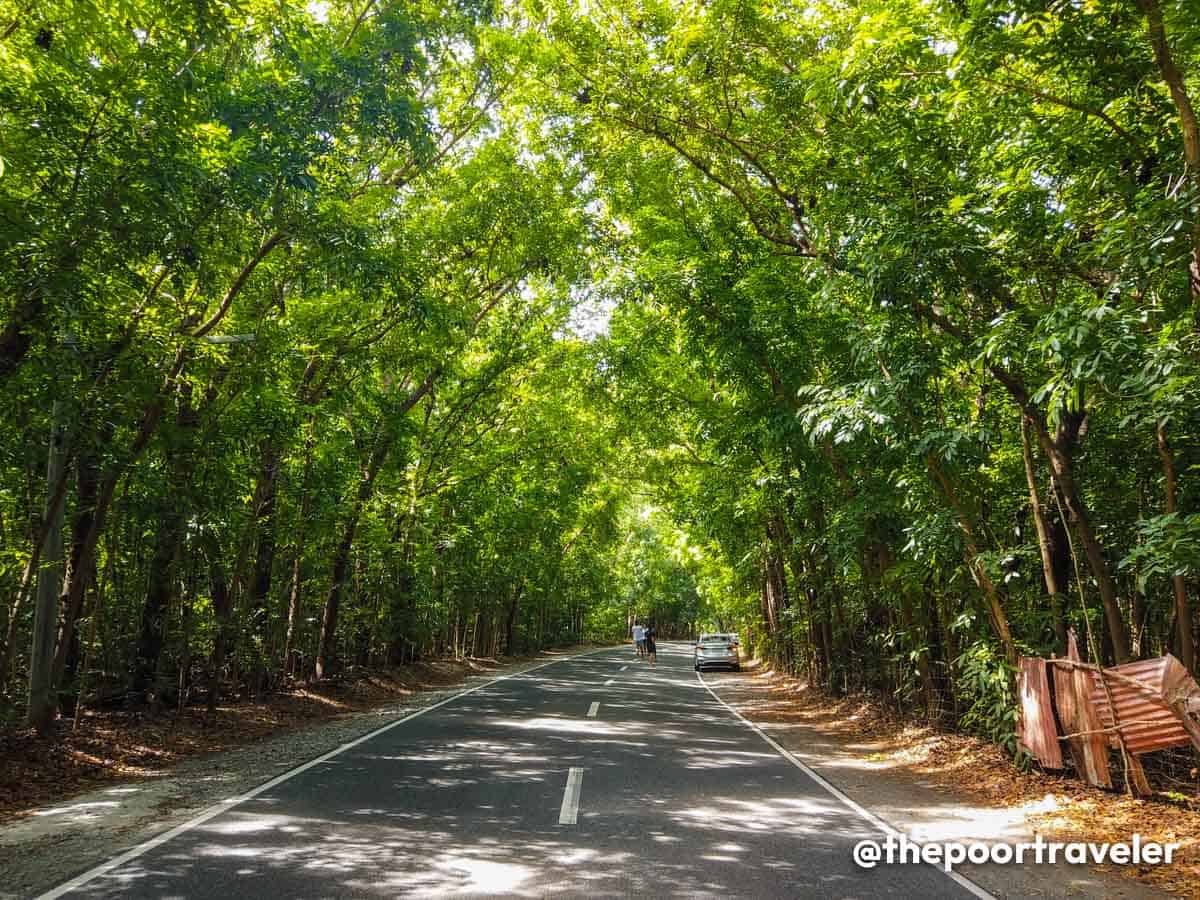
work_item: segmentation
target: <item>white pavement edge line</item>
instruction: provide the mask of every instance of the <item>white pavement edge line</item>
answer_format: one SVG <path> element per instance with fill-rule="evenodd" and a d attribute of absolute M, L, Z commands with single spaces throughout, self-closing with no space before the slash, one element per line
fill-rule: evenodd
<path fill-rule="evenodd" d="M 552 664 L 612 649 L 608 647 L 602 647 L 547 661 L 520 671 L 495 677 L 428 706 L 418 709 L 273 778 L 243 794 L 213 804 L 191 819 L 138 845 L 54 888 L 37 896 L 34 900 L 55 900 L 128 862 L 141 856 L 180 835 L 302 773 L 390 730 L 408 721 L 496 683 L 518 677 Z"/>
<path fill-rule="evenodd" d="M 590 705 L 587 713 L 587 717 L 593 718 L 597 715 L 600 704 L 599 701 L 593 701 Z"/>
<path fill-rule="evenodd" d="M 570 767 L 560 810 L 559 825 L 577 825 L 577 820 L 581 789 L 581 783 L 584 769 L 577 767 Z"/>
<path fill-rule="evenodd" d="M 901 832 L 876 814 L 863 807 L 776 741 L 757 725 L 748 719 L 718 695 L 697 671 L 697 679 L 713 698 L 736 718 L 750 728 L 782 756 L 802 771 L 820 786 L 843 803 L 848 808 L 889 835 L 900 836 Z M 946 872 L 941 866 L 932 866 L 980 900 L 999 900 L 995 896 L 956 871 Z"/>

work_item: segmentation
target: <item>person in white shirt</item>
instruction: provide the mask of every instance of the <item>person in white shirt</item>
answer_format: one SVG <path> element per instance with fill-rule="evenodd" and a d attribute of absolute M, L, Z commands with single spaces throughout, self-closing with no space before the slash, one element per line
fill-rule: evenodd
<path fill-rule="evenodd" d="M 635 645 L 635 649 L 638 656 L 644 655 L 645 647 L 645 628 L 640 624 L 634 624 L 632 630 L 633 638 Z"/>

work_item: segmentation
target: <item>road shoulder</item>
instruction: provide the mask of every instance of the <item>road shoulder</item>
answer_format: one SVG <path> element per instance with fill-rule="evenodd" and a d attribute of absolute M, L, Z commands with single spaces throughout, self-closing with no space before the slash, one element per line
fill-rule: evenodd
<path fill-rule="evenodd" d="M 496 667 L 446 688 L 419 692 L 366 711 L 284 731 L 264 740 L 226 751 L 187 758 L 153 778 L 117 781 L 38 810 L 19 820 L 0 827 L 0 899 L 34 896 L 155 836 L 188 821 L 209 806 L 239 795 L 312 759 L 380 728 L 390 720 L 412 714 L 501 677 L 512 676 L 547 663 L 591 651 L 572 648 Z"/>
<path fill-rule="evenodd" d="M 1049 795 L 1037 802 L 1017 805 L 988 805 L 979 802 L 965 791 L 891 764 L 875 743 L 823 728 L 800 716 L 789 714 L 789 699 L 780 688 L 780 679 L 768 673 L 733 675 L 706 673 L 703 680 L 722 700 L 858 804 L 902 832 L 920 835 L 935 841 L 979 841 L 1016 843 L 1035 840 L 1037 830 L 1029 821 L 1058 801 Z M 1052 898 L 1101 897 L 1149 900 L 1189 894 L 1166 892 L 1111 871 L 1063 864 L 1028 866 L 960 866 L 957 870 L 997 898 L 1039 897 Z M 1062 837 L 1043 831 L 1046 840 L 1078 840 L 1080 836 Z"/>

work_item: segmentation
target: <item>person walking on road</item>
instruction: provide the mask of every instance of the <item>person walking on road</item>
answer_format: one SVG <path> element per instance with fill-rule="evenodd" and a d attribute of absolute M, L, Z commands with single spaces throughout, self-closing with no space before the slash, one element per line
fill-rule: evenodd
<path fill-rule="evenodd" d="M 645 629 L 644 637 L 645 653 L 652 668 L 656 663 L 656 646 L 655 642 L 656 636 L 656 632 L 655 628 L 652 624 Z"/>
<path fill-rule="evenodd" d="M 645 630 L 644 626 L 635 622 L 632 628 L 633 638 L 635 646 L 635 652 L 640 657 L 644 655 L 645 651 Z"/>

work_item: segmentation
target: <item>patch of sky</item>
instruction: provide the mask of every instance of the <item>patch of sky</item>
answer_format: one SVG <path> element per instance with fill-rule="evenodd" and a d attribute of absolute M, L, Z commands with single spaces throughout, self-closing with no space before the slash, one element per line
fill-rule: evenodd
<path fill-rule="evenodd" d="M 608 335 L 611 317 L 616 305 L 616 300 L 610 295 L 597 291 L 594 285 L 576 285 L 570 289 L 572 309 L 564 328 L 557 336 L 561 338 L 570 336 L 587 341 L 592 341 Z"/>
<path fill-rule="evenodd" d="M 326 0 L 310 0 L 307 4 L 306 9 L 310 17 L 315 21 L 321 24 L 325 24 L 328 20 L 330 5 Z"/>

